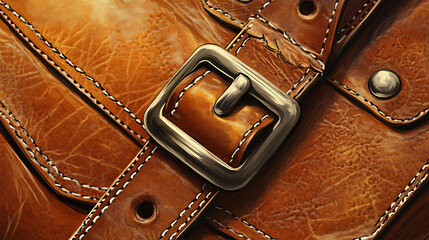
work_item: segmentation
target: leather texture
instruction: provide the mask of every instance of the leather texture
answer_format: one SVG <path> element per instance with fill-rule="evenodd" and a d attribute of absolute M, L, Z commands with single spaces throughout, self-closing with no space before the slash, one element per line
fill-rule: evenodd
<path fill-rule="evenodd" d="M 299 1 L 279 0 L 228 1 L 220 0 L 140 1 L 89 1 L 0 0 L 0 70 L 0 102 L 2 185 L 0 207 L 5 214 L 0 217 L 0 237 L 7 239 L 173 239 L 181 238 L 198 239 L 425 239 L 427 222 L 407 219 L 426 219 L 425 208 L 429 137 L 427 118 L 427 88 L 429 80 L 425 74 L 429 1 L 360 1 L 315 0 L 316 12 L 308 17 L 299 12 Z M 262 171 L 245 189 L 235 192 L 225 192 L 212 186 L 156 143 L 146 132 L 142 119 L 147 107 L 195 48 L 206 43 L 214 43 L 223 47 L 299 102 L 302 109 L 302 117 L 294 132 Z M 210 108 L 231 82 L 222 73 L 209 68 L 197 70 L 187 77 L 171 96 L 164 115 L 231 166 L 238 167 L 248 152 L 253 150 L 276 119 L 266 108 L 250 97 L 245 97 L 228 117 L 218 117 Z M 396 71 L 403 82 L 399 95 L 389 100 L 376 99 L 367 89 L 368 78 L 374 71 L 387 68 Z M 155 202 L 155 216 L 148 220 L 139 218 L 135 211 L 142 201 Z M 401 231 L 399 225 L 421 222 L 418 226 Z"/>

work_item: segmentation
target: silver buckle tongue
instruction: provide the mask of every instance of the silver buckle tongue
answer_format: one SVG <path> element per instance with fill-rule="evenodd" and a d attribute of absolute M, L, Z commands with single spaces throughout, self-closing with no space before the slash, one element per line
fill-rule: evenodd
<path fill-rule="evenodd" d="M 198 48 L 189 58 L 161 91 L 145 112 L 144 121 L 148 134 L 163 147 L 211 183 L 225 190 L 231 191 L 243 188 L 251 180 L 274 153 L 298 121 L 300 114 L 300 107 L 294 99 L 287 95 L 262 76 L 246 65 L 234 56 L 220 47 L 212 44 L 207 44 Z M 270 110 L 278 117 L 269 134 L 259 147 L 250 153 L 239 167 L 233 168 L 216 156 L 174 124 L 164 115 L 167 102 L 173 91 L 183 79 L 204 63 L 209 64 L 229 77 L 235 80 L 216 102 L 213 109 L 219 115 L 224 115 L 230 111 L 244 94 L 248 93 Z"/>

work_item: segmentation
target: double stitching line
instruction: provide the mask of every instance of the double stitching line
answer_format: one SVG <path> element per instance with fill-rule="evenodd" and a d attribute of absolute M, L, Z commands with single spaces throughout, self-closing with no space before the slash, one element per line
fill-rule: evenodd
<path fill-rule="evenodd" d="M 8 122 L 9 128 L 14 132 L 16 136 L 23 145 L 29 154 L 33 161 L 39 165 L 41 169 L 47 173 L 54 183 L 54 185 L 61 189 L 63 192 L 68 193 L 74 196 L 83 198 L 84 199 L 98 200 L 98 198 L 87 195 L 83 195 L 69 190 L 64 187 L 59 183 L 57 182 L 55 177 L 48 168 L 39 162 L 34 151 L 30 149 L 30 148 L 26 141 L 19 135 L 18 131 L 12 124 L 8 117 L 4 113 L 0 108 L 0 114 L 4 120 Z M 35 141 L 21 125 L 20 123 L 13 115 L 5 106 L 1 101 L 0 104 L 5 111 L 7 112 L 11 119 L 17 123 L 16 125 L 22 130 L 34 145 L 37 152 L 43 156 L 50 167 L 65 180 L 72 181 L 82 186 L 83 187 L 103 191 L 108 189 L 105 187 L 95 187 L 95 186 L 79 182 L 79 181 L 71 177 L 65 176 L 52 162 L 47 155 L 42 152 L 42 151 L 35 142 Z"/>
<path fill-rule="evenodd" d="M 214 207 L 217 209 L 223 211 L 230 215 L 235 219 L 241 222 L 246 226 L 252 230 L 256 232 L 266 238 L 271 240 L 275 240 L 276 239 L 272 237 L 266 233 L 256 227 L 245 220 L 240 218 L 236 215 L 230 211 L 221 207 L 217 206 Z"/>
<path fill-rule="evenodd" d="M 145 153 L 148 147 L 150 140 L 149 140 L 146 146 L 141 150 L 132 163 L 124 172 L 115 182 L 109 189 L 106 193 L 102 198 L 91 211 L 82 223 L 78 230 L 75 232 L 71 238 L 71 240 L 79 239 L 80 240 L 84 238 L 84 237 L 101 216 L 114 201 L 119 194 L 125 190 L 128 185 L 142 168 L 151 158 L 155 152 L 158 148 L 158 146 L 155 146 L 148 156 L 147 156 L 143 162 L 139 164 L 135 171 L 131 174 L 128 180 L 124 182 L 122 186 L 118 189 L 117 189 L 115 193 L 109 200 L 106 204 L 94 218 L 92 218 L 94 214 L 108 198 L 111 193 L 112 193 L 113 189 L 119 185 L 123 179 L 139 161 L 141 156 Z M 90 223 L 91 217 L 92 221 Z"/>
<path fill-rule="evenodd" d="M 238 236 L 244 239 L 249 240 L 254 240 L 250 238 L 249 238 L 245 235 L 243 233 L 239 232 L 228 226 L 221 223 L 215 219 L 214 219 L 210 217 L 207 217 L 205 218 L 213 222 L 221 227 L 225 228 L 233 233 Z"/>
<path fill-rule="evenodd" d="M 383 214 L 378 221 L 377 224 L 380 223 L 376 229 L 369 235 L 364 236 L 357 238 L 353 239 L 356 240 L 363 240 L 370 239 L 377 235 L 378 233 L 383 227 L 386 223 L 395 213 L 411 196 L 424 181 L 428 178 L 429 172 L 428 170 L 415 186 L 409 191 L 408 190 L 409 190 L 411 186 L 417 179 L 420 174 L 429 167 L 429 159 L 422 167 L 417 174 L 413 177 L 405 188 L 402 192 L 398 194 L 397 198 L 393 201 L 389 207 Z M 399 203 L 396 202 L 404 195 L 406 191 L 408 191 L 408 193 L 403 197 Z M 396 204 L 398 205 L 394 208 L 393 208 Z"/>
<path fill-rule="evenodd" d="M 6 3 L 0 0 L 0 4 L 17 17 L 41 40 L 51 49 L 51 51 L 55 53 L 77 72 L 84 76 L 88 80 L 94 84 L 105 96 L 119 106 L 126 112 L 144 129 L 144 126 L 141 120 L 130 110 L 101 86 L 101 84 L 90 76 L 86 74 L 83 70 L 76 66 L 62 53 L 60 52 L 35 29 L 33 25 L 26 21 L 24 17 L 18 13 L 13 9 Z M 16 25 L 1 9 L 0 12 L 18 33 L 40 54 L 51 64 L 59 71 L 70 81 L 72 82 L 74 86 L 80 90 L 84 91 L 85 95 L 90 98 L 92 102 L 98 106 L 111 117 L 129 131 L 145 142 L 148 141 L 132 129 L 120 119 L 115 115 L 100 102 L 87 90 L 74 79 L 45 53 L 36 46 Z"/>

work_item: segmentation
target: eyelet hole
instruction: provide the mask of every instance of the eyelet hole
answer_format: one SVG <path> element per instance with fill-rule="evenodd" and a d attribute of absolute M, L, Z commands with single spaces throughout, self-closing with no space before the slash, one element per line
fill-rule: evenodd
<path fill-rule="evenodd" d="M 298 9 L 300 14 L 307 17 L 316 13 L 317 7 L 316 3 L 314 1 L 308 0 L 302 0 L 298 5 Z"/>
<path fill-rule="evenodd" d="M 157 211 L 156 206 L 153 202 L 149 201 L 143 201 L 142 203 L 138 204 L 135 210 L 136 215 L 140 221 L 150 221 L 154 219 Z"/>

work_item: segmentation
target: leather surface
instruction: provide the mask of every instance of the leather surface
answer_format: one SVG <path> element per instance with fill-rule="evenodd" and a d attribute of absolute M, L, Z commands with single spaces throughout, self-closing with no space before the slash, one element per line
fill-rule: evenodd
<path fill-rule="evenodd" d="M 1 155 L 0 168 L 0 175 L 2 186 L 0 189 L 0 212 L 2 213 L 0 219 L 0 237 L 3 239 L 66 239 L 73 233 L 74 227 L 84 219 L 86 212 L 82 211 L 78 212 L 68 207 L 64 207 L 64 202 L 59 199 L 42 184 L 21 161 L 19 157 L 8 143 L 2 134 L 0 134 L 0 151 Z"/>
<path fill-rule="evenodd" d="M 429 101 L 427 92 L 429 88 L 429 78 L 425 72 L 426 68 L 429 64 L 427 54 L 429 38 L 427 32 L 429 24 L 428 19 L 429 1 L 409 1 L 405 3 L 400 3 L 398 7 L 383 10 L 392 17 L 374 19 L 373 30 L 363 32 L 361 37 L 372 41 L 368 42 L 358 41 L 343 57 L 331 78 L 339 82 L 332 81 L 335 85 L 355 91 L 346 91 L 351 98 L 364 98 L 368 108 L 385 121 L 391 124 L 408 124 L 414 122 L 428 113 Z M 400 77 L 402 85 L 401 89 L 397 96 L 387 100 L 379 99 L 373 96 L 368 89 L 368 81 L 373 72 L 381 69 L 390 69 Z"/>
<path fill-rule="evenodd" d="M 347 239 L 371 234 L 378 219 L 388 209 L 381 222 L 390 221 L 395 208 L 388 208 L 391 202 L 427 160 L 428 131 L 426 122 L 412 129 L 398 131 L 388 127 L 324 83 L 316 86 L 341 29 L 345 29 L 347 36 L 357 36 L 355 31 L 374 8 L 377 0 L 350 4 L 343 1 L 324 1 L 319 3 L 317 16 L 304 18 L 298 14 L 296 1 L 254 1 L 244 4 L 239 1 L 93 1 L 61 2 L 34 0 L 11 2 L 13 9 L 2 1 L 0 5 L 5 24 L 1 23 L 5 45 L 4 63 L 7 67 L 16 55 L 25 68 L 15 64 L 6 69 L 15 69 L 1 78 L 6 82 L 14 81 L 24 87 L 5 86 L 2 124 L 11 143 L 16 144 L 15 150 L 22 153 L 24 161 L 31 163 L 56 192 L 72 199 L 79 199 L 72 193 L 65 194 L 35 162 L 45 157 L 36 149 L 45 149 L 53 154 L 80 147 L 81 158 L 62 165 L 68 158 L 60 156 L 47 162 L 89 181 L 102 181 L 108 192 L 98 191 L 96 198 L 102 197 L 85 219 L 80 215 L 78 223 L 73 222 L 75 233 L 64 232 L 77 239 L 176 238 L 186 233 L 191 237 L 203 238 L 302 239 Z M 149 139 L 141 120 L 146 107 L 196 47 L 208 42 L 224 46 L 231 42 L 230 51 L 285 92 L 303 102 L 303 118 L 295 132 L 276 156 L 250 186 L 239 192 L 222 194 L 153 142 L 138 151 Z M 273 119 L 261 119 L 267 112 L 255 103 L 237 110 L 225 120 L 214 116 L 209 107 L 226 87 L 226 81 L 214 73 L 204 75 L 203 70 L 189 77 L 171 98 L 167 114 L 175 107 L 173 121 L 228 162 L 232 157 L 234 166 L 238 165 L 251 142 Z M 143 221 L 135 215 L 136 204 L 149 199 L 157 204 L 156 217 L 151 221 Z M 190 228 L 198 218 L 204 219 L 211 230 L 220 235 L 194 235 Z M 96 141 L 81 145 L 63 140 L 64 135 L 75 133 L 87 138 L 89 132 Z M 108 157 L 97 155 L 92 160 L 105 168 L 86 167 L 86 151 L 102 152 Z M 361 61 L 373 60 L 364 54 L 367 49 L 354 49 L 349 57 Z M 424 3 L 410 2 L 407 9 L 422 6 L 416 13 L 408 12 L 413 19 L 425 13 Z M 390 11 L 396 18 L 386 18 L 387 24 L 409 16 Z M 61 96 L 71 103 L 67 111 L 48 104 L 64 104 Z M 40 105 L 32 104 L 37 90 L 43 98 Z M 52 205 L 58 211 L 70 211 L 69 205 Z M 85 194 L 83 187 L 70 181 L 78 194 Z M 205 213 L 218 195 L 218 201 L 209 214 Z M 42 115 L 22 110 L 29 105 Z M 49 131 L 59 121 L 62 125 L 59 131 Z M 116 169 L 105 180 L 101 176 L 109 172 L 109 167 Z M 384 31 L 386 42 L 392 41 L 388 31 Z M 345 61 L 344 71 L 355 66 Z M 35 78 L 27 78 L 27 72 L 35 72 Z M 110 162 L 111 153 L 121 157 Z M 425 102 L 424 95 L 420 94 L 417 102 Z M 96 200 L 80 199 L 90 204 Z M 29 144 L 24 145 L 17 133 Z M 56 90 L 44 93 L 43 88 Z M 284 19 L 284 9 L 290 14 Z M 75 122 L 60 122 L 66 118 Z M 34 229 L 22 231 L 31 234 Z"/>

